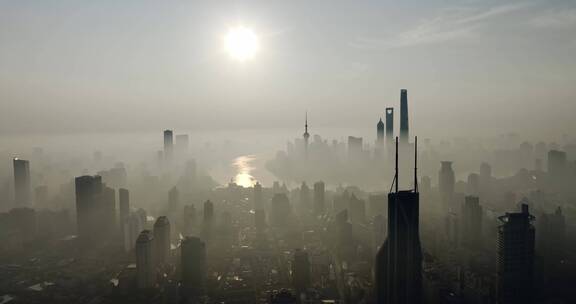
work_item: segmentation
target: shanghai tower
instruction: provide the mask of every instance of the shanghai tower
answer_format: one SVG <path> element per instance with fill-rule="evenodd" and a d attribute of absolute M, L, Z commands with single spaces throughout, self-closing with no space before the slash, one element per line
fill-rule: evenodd
<path fill-rule="evenodd" d="M 402 143 L 406 143 L 408 142 L 409 130 L 408 107 L 408 103 L 407 90 L 405 89 L 401 89 L 400 112 L 400 139 Z"/>

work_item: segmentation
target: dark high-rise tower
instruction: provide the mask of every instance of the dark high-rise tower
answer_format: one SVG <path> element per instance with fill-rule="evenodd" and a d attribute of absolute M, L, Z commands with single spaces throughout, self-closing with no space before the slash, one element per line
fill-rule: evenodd
<path fill-rule="evenodd" d="M 15 205 L 18 207 L 25 207 L 31 205 L 31 184 L 29 162 L 28 160 L 24 160 L 17 158 L 13 158 L 14 176 L 15 198 Z"/>
<path fill-rule="evenodd" d="M 80 242 L 85 246 L 90 244 L 95 245 L 100 245 L 104 241 L 109 241 L 115 231 L 115 191 L 104 184 L 100 176 L 82 176 L 75 179 L 76 204 L 77 222 L 77 231 Z"/>
<path fill-rule="evenodd" d="M 482 235 L 482 216 L 483 214 L 482 207 L 479 203 L 479 198 L 474 196 L 466 196 L 464 204 L 462 208 L 462 215 L 463 237 L 462 241 L 464 245 L 476 248 L 481 245 Z"/>
<path fill-rule="evenodd" d="M 165 130 L 164 133 L 164 157 L 169 160 L 172 158 L 173 152 L 173 131 L 171 130 Z"/>
<path fill-rule="evenodd" d="M 292 265 L 292 272 L 294 289 L 295 289 L 298 295 L 303 292 L 309 287 L 311 282 L 310 275 L 310 264 L 307 252 L 300 249 L 296 249 L 294 253 L 294 259 Z"/>
<path fill-rule="evenodd" d="M 508 213 L 498 219 L 503 223 L 498 229 L 498 303 L 508 304 L 525 303 L 532 303 L 532 296 L 534 268 L 535 240 L 535 229 L 531 222 L 535 219 L 529 214 L 528 205 L 522 203 L 522 212 Z"/>
<path fill-rule="evenodd" d="M 384 130 L 385 132 L 384 127 L 385 127 L 383 122 L 381 118 L 380 118 L 378 123 L 377 124 L 377 142 L 378 144 L 382 144 L 384 141 L 384 134 L 385 136 Z"/>
<path fill-rule="evenodd" d="M 166 216 L 159 216 L 154 224 L 154 231 L 153 229 L 154 237 L 154 254 L 157 264 L 166 264 L 170 262 L 170 258 L 171 244 L 170 239 L 171 231 L 170 222 Z"/>
<path fill-rule="evenodd" d="M 384 124 L 381 118 L 377 124 L 377 134 L 376 145 L 375 149 L 376 157 L 381 157 L 384 151 L 384 140 L 385 132 L 384 128 L 385 128 Z"/>
<path fill-rule="evenodd" d="M 420 303 L 422 290 L 422 257 L 419 234 L 419 196 L 415 166 L 415 188 L 412 190 L 398 191 L 398 139 L 396 139 L 396 159 L 395 190 L 388 193 L 388 237 L 377 253 L 375 267 L 375 287 L 376 303 Z"/>
<path fill-rule="evenodd" d="M 205 244 L 199 238 L 190 236 L 181 241 L 181 251 L 182 285 L 182 292 L 185 297 L 196 297 L 202 294 L 204 287 L 206 251 Z"/>
<path fill-rule="evenodd" d="M 448 161 L 441 161 L 441 167 L 438 176 L 439 190 L 443 207 L 447 210 L 451 209 L 452 207 L 453 200 L 455 188 L 455 174 L 452 168 L 452 162 Z"/>
<path fill-rule="evenodd" d="M 131 249 L 134 244 L 131 243 L 130 230 L 130 216 L 129 195 L 129 191 L 121 187 L 118 192 L 119 192 L 119 223 L 120 231 L 122 236 L 124 247 L 127 252 L 131 250 Z"/>
<path fill-rule="evenodd" d="M 402 143 L 408 143 L 409 129 L 408 106 L 408 104 L 407 90 L 403 89 L 401 90 L 400 113 L 400 138 Z"/>
<path fill-rule="evenodd" d="M 386 130 L 386 136 L 387 140 L 389 143 L 393 143 L 394 123 L 394 108 L 390 107 L 388 107 L 385 112 Z"/>
<path fill-rule="evenodd" d="M 151 232 L 147 230 L 143 230 L 145 231 L 140 232 L 135 244 L 136 262 L 136 277 L 137 287 L 143 289 L 147 289 L 153 287 L 155 283 L 155 276 L 153 256 L 153 249 L 154 239 Z"/>

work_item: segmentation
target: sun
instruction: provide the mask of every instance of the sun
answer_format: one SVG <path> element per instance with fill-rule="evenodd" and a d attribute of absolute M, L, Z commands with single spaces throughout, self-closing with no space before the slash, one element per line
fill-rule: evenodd
<path fill-rule="evenodd" d="M 258 53 L 259 49 L 259 42 L 258 37 L 252 29 L 242 26 L 230 28 L 224 38 L 224 46 L 227 53 L 234 59 L 238 61 L 246 61 L 254 58 L 254 56 Z"/>

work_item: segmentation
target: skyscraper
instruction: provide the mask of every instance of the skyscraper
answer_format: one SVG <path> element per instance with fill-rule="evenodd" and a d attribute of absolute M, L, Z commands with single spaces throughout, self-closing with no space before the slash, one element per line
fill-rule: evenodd
<path fill-rule="evenodd" d="M 394 108 L 390 107 L 387 107 L 385 111 L 386 131 L 386 138 L 388 146 L 392 147 L 394 139 L 393 140 L 394 128 Z"/>
<path fill-rule="evenodd" d="M 314 184 L 314 214 L 316 215 L 323 214 L 325 209 L 325 187 L 324 182 L 320 181 Z"/>
<path fill-rule="evenodd" d="M 532 292 L 533 286 L 535 243 L 535 229 L 531 222 L 535 219 L 528 211 L 528 205 L 522 203 L 521 212 L 507 213 L 498 219 L 503 223 L 498 228 L 498 303 L 509 304 L 531 303 L 533 294 Z"/>
<path fill-rule="evenodd" d="M 375 157 L 379 158 L 383 156 L 384 150 L 384 137 L 385 133 L 384 128 L 384 124 L 381 118 L 377 124 L 377 136 L 375 150 Z"/>
<path fill-rule="evenodd" d="M 154 254 L 157 264 L 166 264 L 170 262 L 170 258 L 171 244 L 170 239 L 171 231 L 170 222 L 166 216 L 159 216 L 154 224 L 154 231 L 153 229 L 154 237 Z"/>
<path fill-rule="evenodd" d="M 409 129 L 408 106 L 408 104 L 407 90 L 403 89 L 401 90 L 400 111 L 400 138 L 402 143 L 408 143 Z"/>
<path fill-rule="evenodd" d="M 296 249 L 294 253 L 293 261 L 292 266 L 292 276 L 294 288 L 298 295 L 303 292 L 305 292 L 308 287 L 310 287 L 311 282 L 310 273 L 310 263 L 307 252 L 300 249 Z"/>
<path fill-rule="evenodd" d="M 253 191 L 254 209 L 257 210 L 263 209 L 263 203 L 262 190 L 262 186 L 259 182 L 255 182 L 257 183 L 253 186 Z"/>
<path fill-rule="evenodd" d="M 75 179 L 76 202 L 77 228 L 78 238 L 83 245 L 101 245 L 103 241 L 107 241 L 111 239 L 115 232 L 115 221 L 116 217 L 115 212 L 115 191 L 104 184 L 100 176 L 82 176 Z"/>
<path fill-rule="evenodd" d="M 173 131 L 171 130 L 165 130 L 164 133 L 164 155 L 165 159 L 169 160 L 172 159 L 173 153 Z"/>
<path fill-rule="evenodd" d="M 440 198 L 441 196 L 441 201 L 445 210 L 450 210 L 452 207 L 452 202 L 454 194 L 455 186 L 455 176 L 454 172 L 452 168 L 452 162 L 448 161 L 442 161 L 440 170 L 438 175 Z"/>
<path fill-rule="evenodd" d="M 131 244 L 130 227 L 130 217 L 129 194 L 129 190 L 122 188 L 118 190 L 119 194 L 119 225 L 121 233 L 123 239 L 124 247 L 125 251 L 130 251 L 133 245 Z"/>
<path fill-rule="evenodd" d="M 148 230 L 143 230 L 139 235 L 137 239 L 135 247 L 136 259 L 136 269 L 137 273 L 136 278 L 138 288 L 143 289 L 152 288 L 155 283 L 155 267 L 153 257 L 153 249 L 154 239 L 151 232 Z"/>
<path fill-rule="evenodd" d="M 482 235 L 482 207 L 479 203 L 479 198 L 474 196 L 466 196 L 464 204 L 462 208 L 462 229 L 463 234 L 462 243 L 469 247 L 477 247 L 481 245 Z"/>
<path fill-rule="evenodd" d="M 382 118 L 380 118 L 378 123 L 377 124 L 377 143 L 382 144 L 383 144 L 384 140 L 384 134 L 385 136 L 384 129 L 384 124 L 382 120 Z"/>
<path fill-rule="evenodd" d="M 14 176 L 15 198 L 15 205 L 18 207 L 26 207 L 32 205 L 31 198 L 31 183 L 29 161 L 27 160 L 23 160 L 18 158 L 14 158 L 13 161 Z"/>
<path fill-rule="evenodd" d="M 214 207 L 213 203 L 209 200 L 208 200 L 204 203 L 203 214 L 203 220 L 205 224 L 211 224 L 213 220 L 214 216 Z"/>
<path fill-rule="evenodd" d="M 271 208 L 269 224 L 279 227 L 283 227 L 287 226 L 288 222 L 288 217 L 290 214 L 290 205 L 288 197 L 285 193 L 276 193 L 273 197 L 271 203 Z"/>
<path fill-rule="evenodd" d="M 181 251 L 182 287 L 182 294 L 186 297 L 195 297 L 201 295 L 204 289 L 205 274 L 206 250 L 205 243 L 198 238 L 187 236 L 181 243 Z"/>
<path fill-rule="evenodd" d="M 412 190 L 398 191 L 398 153 L 396 153 L 395 191 L 388 194 L 388 237 L 377 253 L 375 267 L 375 287 L 376 303 L 420 303 L 422 290 L 422 255 L 419 234 L 419 196 L 417 184 L 417 179 L 415 175 L 415 188 Z M 398 152 L 398 138 L 395 145 Z"/>

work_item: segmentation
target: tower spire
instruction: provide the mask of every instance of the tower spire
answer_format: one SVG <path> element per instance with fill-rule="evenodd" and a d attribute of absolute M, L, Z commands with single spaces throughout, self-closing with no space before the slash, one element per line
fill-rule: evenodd
<path fill-rule="evenodd" d="M 398 164 L 398 135 L 395 139 L 395 173 L 392 185 L 389 192 L 391 193 L 393 188 L 395 189 L 395 193 L 398 193 L 398 171 L 399 173 Z"/>
<path fill-rule="evenodd" d="M 414 164 L 414 192 L 418 192 L 418 185 L 417 168 L 417 147 L 417 136 L 415 136 L 415 147 Z"/>
<path fill-rule="evenodd" d="M 303 135 L 306 140 L 309 138 L 308 127 L 307 116 L 307 112 L 306 110 L 305 117 L 305 133 Z"/>

